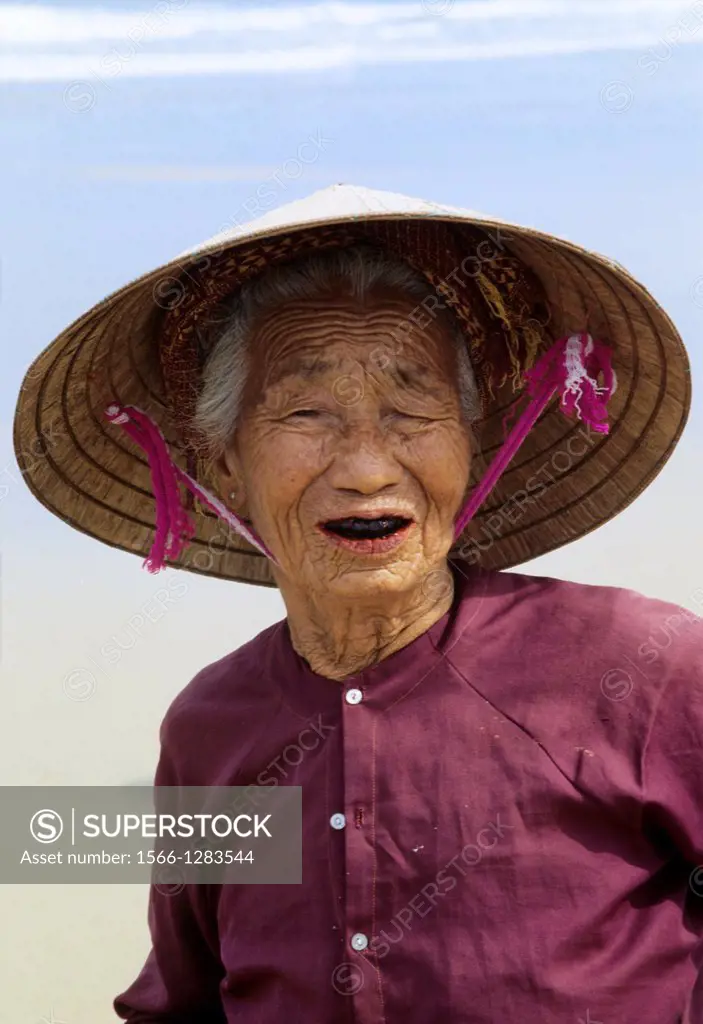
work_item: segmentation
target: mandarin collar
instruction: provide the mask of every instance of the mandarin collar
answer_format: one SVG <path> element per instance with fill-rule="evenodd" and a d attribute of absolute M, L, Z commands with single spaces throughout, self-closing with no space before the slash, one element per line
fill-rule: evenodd
<path fill-rule="evenodd" d="M 458 561 L 449 561 L 449 567 L 454 577 L 454 599 L 449 610 L 426 631 L 406 645 L 374 665 L 342 680 L 333 680 L 314 672 L 293 647 L 287 617 L 274 625 L 268 647 L 266 671 L 285 703 L 292 711 L 305 717 L 339 707 L 341 696 L 350 688 L 360 689 L 368 706 L 384 709 L 402 697 L 432 671 L 469 630 L 477 629 L 485 610 L 485 598 L 492 578 L 498 574 Z"/>

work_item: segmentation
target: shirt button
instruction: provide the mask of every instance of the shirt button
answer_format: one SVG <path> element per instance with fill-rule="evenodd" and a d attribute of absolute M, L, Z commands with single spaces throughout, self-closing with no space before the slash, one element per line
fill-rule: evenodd
<path fill-rule="evenodd" d="M 330 819 L 330 823 L 333 828 L 338 830 L 344 828 L 346 823 L 346 819 L 344 813 L 334 813 Z"/>
<path fill-rule="evenodd" d="M 366 935 L 362 933 L 355 933 L 351 938 L 351 945 L 354 950 L 361 951 L 367 948 L 369 940 Z"/>
<path fill-rule="evenodd" d="M 346 701 L 350 704 L 355 705 L 361 702 L 362 698 L 362 693 L 360 689 L 352 688 L 347 690 L 345 696 Z"/>

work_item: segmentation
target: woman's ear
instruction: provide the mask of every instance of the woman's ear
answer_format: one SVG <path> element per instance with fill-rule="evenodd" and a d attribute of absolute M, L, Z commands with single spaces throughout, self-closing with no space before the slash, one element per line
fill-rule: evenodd
<path fill-rule="evenodd" d="M 236 513 L 244 518 L 248 516 L 247 503 L 247 496 L 241 460 L 234 444 L 232 444 L 214 460 L 212 464 L 220 495 L 225 504 Z"/>

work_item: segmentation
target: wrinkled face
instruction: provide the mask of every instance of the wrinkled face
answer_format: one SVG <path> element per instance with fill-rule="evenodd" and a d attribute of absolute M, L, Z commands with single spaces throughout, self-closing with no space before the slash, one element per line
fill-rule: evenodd
<path fill-rule="evenodd" d="M 405 329 L 417 302 L 394 291 L 380 290 L 360 301 L 337 289 L 315 300 L 291 301 L 280 305 L 257 322 L 251 340 L 251 365 L 236 435 L 220 463 L 222 494 L 237 491 L 237 500 L 228 503 L 248 519 L 279 561 L 276 578 L 284 593 L 290 586 L 347 598 L 417 588 L 429 572 L 441 567 L 453 540 L 453 523 L 467 488 L 470 464 L 469 432 L 461 417 L 454 343 L 446 325 L 432 319 L 425 328 Z"/>

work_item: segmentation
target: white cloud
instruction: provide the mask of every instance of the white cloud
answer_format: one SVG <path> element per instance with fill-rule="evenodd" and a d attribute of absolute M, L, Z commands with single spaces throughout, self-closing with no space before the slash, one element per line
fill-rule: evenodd
<path fill-rule="evenodd" d="M 380 64 L 491 60 L 624 49 L 644 50 L 653 46 L 703 42 L 703 0 L 682 4 L 666 0 L 418 0 L 411 3 L 361 3 L 339 2 L 244 8 L 188 6 L 187 0 L 159 0 L 140 12 L 0 4 L 0 82 L 98 80 L 107 84 L 119 75 L 135 77 L 293 73 Z"/>

